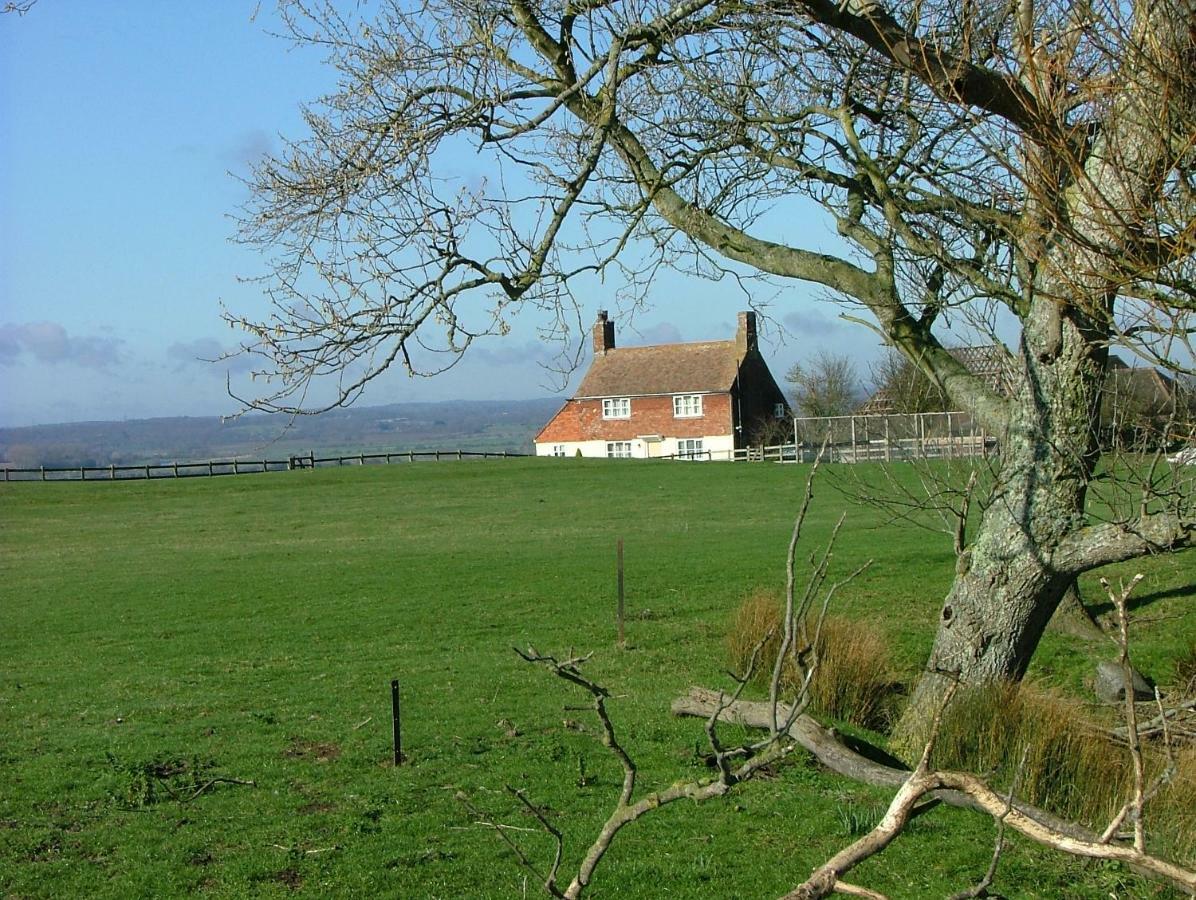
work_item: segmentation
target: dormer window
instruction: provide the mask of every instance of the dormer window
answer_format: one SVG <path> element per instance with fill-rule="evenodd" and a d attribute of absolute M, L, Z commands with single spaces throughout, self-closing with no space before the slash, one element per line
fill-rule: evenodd
<path fill-rule="evenodd" d="M 602 402 L 602 415 L 603 419 L 629 419 L 631 415 L 630 404 L 630 398 L 605 398 Z"/>
<path fill-rule="evenodd" d="M 675 418 L 681 418 L 700 417 L 703 415 L 702 404 L 702 395 L 692 394 L 690 395 L 673 395 L 673 410 Z"/>

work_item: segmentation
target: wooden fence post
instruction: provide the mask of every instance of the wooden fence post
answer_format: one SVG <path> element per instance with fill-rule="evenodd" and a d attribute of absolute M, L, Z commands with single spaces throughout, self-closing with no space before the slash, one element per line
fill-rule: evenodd
<path fill-rule="evenodd" d="M 86 480 L 86 470 L 84 466 L 80 466 L 80 480 Z"/>
<path fill-rule="evenodd" d="M 617 541 L 616 549 L 617 563 L 617 617 L 618 645 L 620 649 L 625 647 L 624 614 L 625 597 L 624 592 L 624 545 L 623 538 L 619 537 Z"/>

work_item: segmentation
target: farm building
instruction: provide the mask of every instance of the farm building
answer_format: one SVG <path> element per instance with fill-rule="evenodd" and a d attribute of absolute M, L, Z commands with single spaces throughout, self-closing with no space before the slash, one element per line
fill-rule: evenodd
<path fill-rule="evenodd" d="M 787 401 L 758 349 L 755 312 L 740 312 L 734 340 L 616 348 L 614 323 L 603 310 L 593 328 L 594 359 L 575 396 L 568 400 L 535 438 L 536 455 L 624 458 L 675 457 L 694 459 L 731 459 L 735 449 L 745 447 L 759 426 L 790 415 Z"/>

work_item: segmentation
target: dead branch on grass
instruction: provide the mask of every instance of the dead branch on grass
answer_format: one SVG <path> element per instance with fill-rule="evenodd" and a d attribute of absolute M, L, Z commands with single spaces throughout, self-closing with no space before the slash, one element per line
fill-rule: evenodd
<path fill-rule="evenodd" d="M 179 800 L 180 803 L 187 803 L 194 800 L 213 787 L 218 784 L 231 784 L 235 785 L 257 787 L 256 782 L 252 780 L 244 780 L 235 778 L 217 777 L 209 780 L 199 787 L 190 795 Z"/>

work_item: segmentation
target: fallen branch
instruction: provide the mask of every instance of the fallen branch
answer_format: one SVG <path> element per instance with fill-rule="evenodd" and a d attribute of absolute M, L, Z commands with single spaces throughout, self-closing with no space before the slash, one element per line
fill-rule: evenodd
<path fill-rule="evenodd" d="M 1103 843 L 1098 840 L 1081 840 L 1059 831 L 1028 815 L 1016 804 L 1010 804 L 976 776 L 969 773 L 915 771 L 907 779 L 894 798 L 881 822 L 869 833 L 838 853 L 816 870 L 806 882 L 784 896 L 783 900 L 817 900 L 834 891 L 839 877 L 860 863 L 883 850 L 901 832 L 918 802 L 925 796 L 946 790 L 967 795 L 976 806 L 995 818 L 1004 817 L 1006 826 L 1041 844 L 1073 855 L 1122 862 L 1133 866 L 1135 870 L 1191 894 L 1196 894 L 1196 873 L 1128 846 Z"/>
<path fill-rule="evenodd" d="M 316 855 L 324 853 L 338 851 L 342 849 L 340 845 L 333 846 L 300 851 L 298 847 L 291 847 L 279 844 L 270 844 L 271 847 L 290 854 L 301 853 L 304 855 Z"/>
<path fill-rule="evenodd" d="M 223 783 L 246 786 L 257 787 L 256 782 L 252 780 L 245 780 L 233 778 L 217 777 L 209 780 L 199 787 L 189 796 L 178 801 L 181 803 L 187 803 L 196 799 L 217 784 Z"/>
<path fill-rule="evenodd" d="M 828 769 L 858 781 L 875 786 L 899 788 L 905 784 L 911 775 L 909 770 L 884 765 L 864 757 L 842 744 L 832 732 L 807 715 L 801 715 L 794 721 L 787 734 Z M 1015 812 L 1073 840 L 1097 842 L 1100 836 L 1095 832 L 1014 798 L 1012 805 Z M 768 702 L 739 700 L 728 705 L 720 717 L 722 721 L 762 729 L 769 728 L 772 717 L 771 706 Z M 673 714 L 706 718 L 714 711 L 717 692 L 694 686 L 688 694 L 674 700 L 671 707 Z M 930 791 L 929 796 L 948 805 L 984 812 L 989 811 L 968 793 L 951 789 L 947 787 Z"/>
<path fill-rule="evenodd" d="M 1138 726 L 1138 736 L 1145 737 L 1163 733 L 1167 725 L 1182 714 L 1196 710 L 1196 699 L 1190 699 L 1167 708 L 1163 712 L 1147 722 Z M 1120 740 L 1128 740 L 1129 730 L 1126 725 L 1108 729 L 1109 735 Z M 1171 734 L 1175 734 L 1174 727 Z"/>

